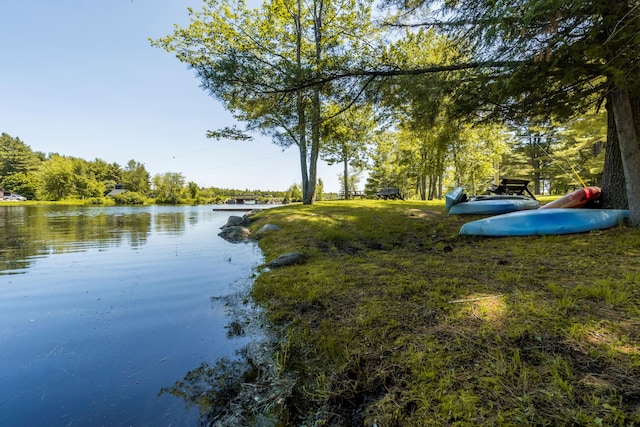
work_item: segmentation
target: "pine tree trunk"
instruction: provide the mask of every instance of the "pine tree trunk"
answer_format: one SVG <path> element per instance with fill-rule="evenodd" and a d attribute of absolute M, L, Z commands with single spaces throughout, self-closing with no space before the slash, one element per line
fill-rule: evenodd
<path fill-rule="evenodd" d="M 320 139 L 321 107 L 320 88 L 315 87 L 313 93 L 311 103 L 311 150 L 309 158 L 309 179 L 303 195 L 303 204 L 313 204 L 316 199 L 317 167 L 321 142 Z M 314 10 L 313 14 L 314 18 L 313 25 L 315 49 L 315 59 L 317 64 L 320 64 L 323 52 L 321 43 L 322 35 L 323 13 L 323 4 L 321 0 L 313 4 Z"/>
<path fill-rule="evenodd" d="M 626 169 L 630 168 L 631 173 L 635 169 L 637 175 L 640 164 L 632 165 L 629 158 L 624 159 L 626 155 L 631 154 L 627 150 L 638 150 L 638 142 L 637 137 L 640 133 L 640 99 L 637 93 L 627 93 L 623 96 L 628 102 L 624 117 L 617 117 L 618 110 L 625 110 L 618 102 L 621 94 L 618 88 L 611 84 L 611 91 L 607 94 L 606 103 L 608 119 L 606 148 L 603 175 L 601 185 L 602 193 L 600 199 L 600 203 L 603 208 L 616 209 L 633 209 L 634 199 L 640 195 L 636 194 L 629 194 L 629 184 L 633 184 L 632 187 L 637 187 L 637 183 L 631 183 Z M 607 3 L 603 13 L 610 27 L 604 33 L 608 37 L 615 33 L 619 24 L 629 13 L 630 3 L 625 0 L 615 0 Z M 632 128 L 635 132 L 635 142 L 621 140 L 621 135 L 628 134 Z M 618 129 L 618 124 L 627 129 Z"/>
<path fill-rule="evenodd" d="M 472 193 L 473 195 L 477 195 L 477 191 L 476 178 L 475 169 L 472 169 L 471 173 L 472 187 Z"/>
<path fill-rule="evenodd" d="M 346 156 L 343 161 L 343 181 L 344 197 L 347 201 L 350 197 L 349 193 L 348 172 L 348 162 Z"/>
<path fill-rule="evenodd" d="M 613 111 L 611 104 L 611 100 L 607 96 L 606 110 L 607 108 L 607 132 L 603 173 L 602 181 L 600 185 L 602 192 L 600 199 L 600 207 L 607 209 L 628 209 L 628 204 L 626 192 L 624 170 L 623 171 L 622 161 Z"/>
<path fill-rule="evenodd" d="M 320 95 L 317 88 L 316 90 L 315 88 L 312 100 L 312 106 L 311 113 L 312 117 L 311 130 L 311 150 L 309 158 L 309 177 L 305 192 L 303 195 L 303 204 L 313 204 L 316 199 L 317 169 L 317 165 L 319 156 L 320 143 L 320 110 L 321 106 Z"/>
<path fill-rule="evenodd" d="M 304 94 L 299 90 L 296 94 L 297 121 L 297 127 L 302 181 L 301 186 L 302 190 L 303 202 L 307 199 L 309 189 L 310 177 L 310 169 L 307 165 L 308 153 L 307 147 L 306 128 L 307 127 L 306 118 Z M 297 0 L 296 30 L 296 63 L 298 72 L 302 71 L 302 0 Z"/>
<path fill-rule="evenodd" d="M 435 191 L 436 191 L 435 174 L 431 174 L 430 176 L 429 183 L 429 189 L 428 200 L 433 200 Z"/>
<path fill-rule="evenodd" d="M 541 174 L 540 170 L 542 162 L 538 159 L 535 159 L 533 163 L 534 165 L 534 172 L 533 177 L 534 185 L 534 194 L 537 195 L 541 194 Z"/>
<path fill-rule="evenodd" d="M 298 140 L 299 156 L 301 171 L 301 186 L 303 193 L 303 199 L 307 188 L 308 187 L 309 177 L 307 165 L 307 153 L 306 130 L 306 117 L 304 103 L 302 94 L 298 93 L 297 98 Z"/>
<path fill-rule="evenodd" d="M 629 94 L 626 90 L 615 88 L 610 92 L 610 98 L 613 110 L 620 151 L 626 184 L 626 193 L 630 212 L 629 223 L 635 227 L 640 226 L 640 145 L 638 141 L 634 120 L 634 114 Z"/>

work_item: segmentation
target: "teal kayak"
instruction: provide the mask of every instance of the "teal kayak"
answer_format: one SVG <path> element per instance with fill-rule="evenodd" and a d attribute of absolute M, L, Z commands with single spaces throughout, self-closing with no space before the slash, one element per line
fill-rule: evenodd
<path fill-rule="evenodd" d="M 458 187 L 453 190 L 445 195 L 445 206 L 448 211 L 453 205 L 461 202 L 465 198 L 464 189 L 463 187 Z"/>
<path fill-rule="evenodd" d="M 620 224 L 629 216 L 629 210 L 591 209 L 557 208 L 520 211 L 508 213 L 466 223 L 460 229 L 459 234 L 464 235 L 495 236 L 517 236 L 563 234 L 579 233 L 602 229 L 610 228 Z"/>
<path fill-rule="evenodd" d="M 457 203 L 453 205 L 449 208 L 449 214 L 460 214 L 495 215 L 524 210 L 536 209 L 540 206 L 538 201 L 527 196 L 515 195 L 488 195 L 484 196 L 475 196 L 470 198 L 466 201 Z"/>

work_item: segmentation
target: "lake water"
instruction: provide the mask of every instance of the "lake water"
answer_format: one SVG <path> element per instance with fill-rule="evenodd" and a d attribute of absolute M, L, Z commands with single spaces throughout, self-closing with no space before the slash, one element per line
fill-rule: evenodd
<path fill-rule="evenodd" d="M 231 315 L 228 301 L 245 294 L 251 284 L 256 267 L 264 261 L 255 243 L 231 244 L 216 235 L 229 216 L 244 213 L 214 211 L 211 206 L 79 207 L 43 206 L 0 206 L 0 425 L 7 426 L 140 426 L 199 425 L 199 410 L 181 399 L 159 391 L 182 380 L 186 373 L 205 363 L 212 365 L 220 358 L 233 357 L 237 350 L 249 342 L 250 337 L 228 338 Z"/>

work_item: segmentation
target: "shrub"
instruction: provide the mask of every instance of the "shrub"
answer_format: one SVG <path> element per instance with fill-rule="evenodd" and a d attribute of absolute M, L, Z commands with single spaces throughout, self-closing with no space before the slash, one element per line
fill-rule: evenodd
<path fill-rule="evenodd" d="M 119 205 L 125 205 L 144 204 L 147 202 L 147 198 L 143 195 L 139 193 L 135 192 L 126 192 L 113 196 L 115 203 Z"/>

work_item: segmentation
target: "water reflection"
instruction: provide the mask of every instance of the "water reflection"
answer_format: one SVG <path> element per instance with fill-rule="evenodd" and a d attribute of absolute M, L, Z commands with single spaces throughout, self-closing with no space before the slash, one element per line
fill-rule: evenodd
<path fill-rule="evenodd" d="M 129 209 L 93 207 L 37 206 L 0 206 L 0 224 L 3 231 L 3 237 L 0 241 L 0 275 L 24 273 L 37 259 L 54 254 L 85 251 L 89 248 L 97 248 L 101 249 L 127 244 L 134 250 L 147 243 L 152 217 L 149 212 L 133 212 Z M 167 219 L 162 220 L 179 226 L 180 218 Z"/>
<path fill-rule="evenodd" d="M 247 307 L 246 292 L 262 256 L 256 244 L 230 244 L 216 236 L 229 213 L 214 213 L 210 207 L 43 207 L 0 207 L 0 224 L 4 232 L 0 249 L 0 311 L 0 419 L 3 425 L 197 425 L 203 416 L 196 405 L 188 407 L 167 388 L 185 375 L 202 365 L 213 366 L 223 358 L 237 359 L 236 351 L 253 340 L 233 310 Z"/>
<path fill-rule="evenodd" d="M 158 213 L 155 218 L 155 232 L 162 233 L 175 236 L 180 234 L 184 232 L 185 226 L 185 216 L 184 212 L 171 212 L 167 213 Z"/>

